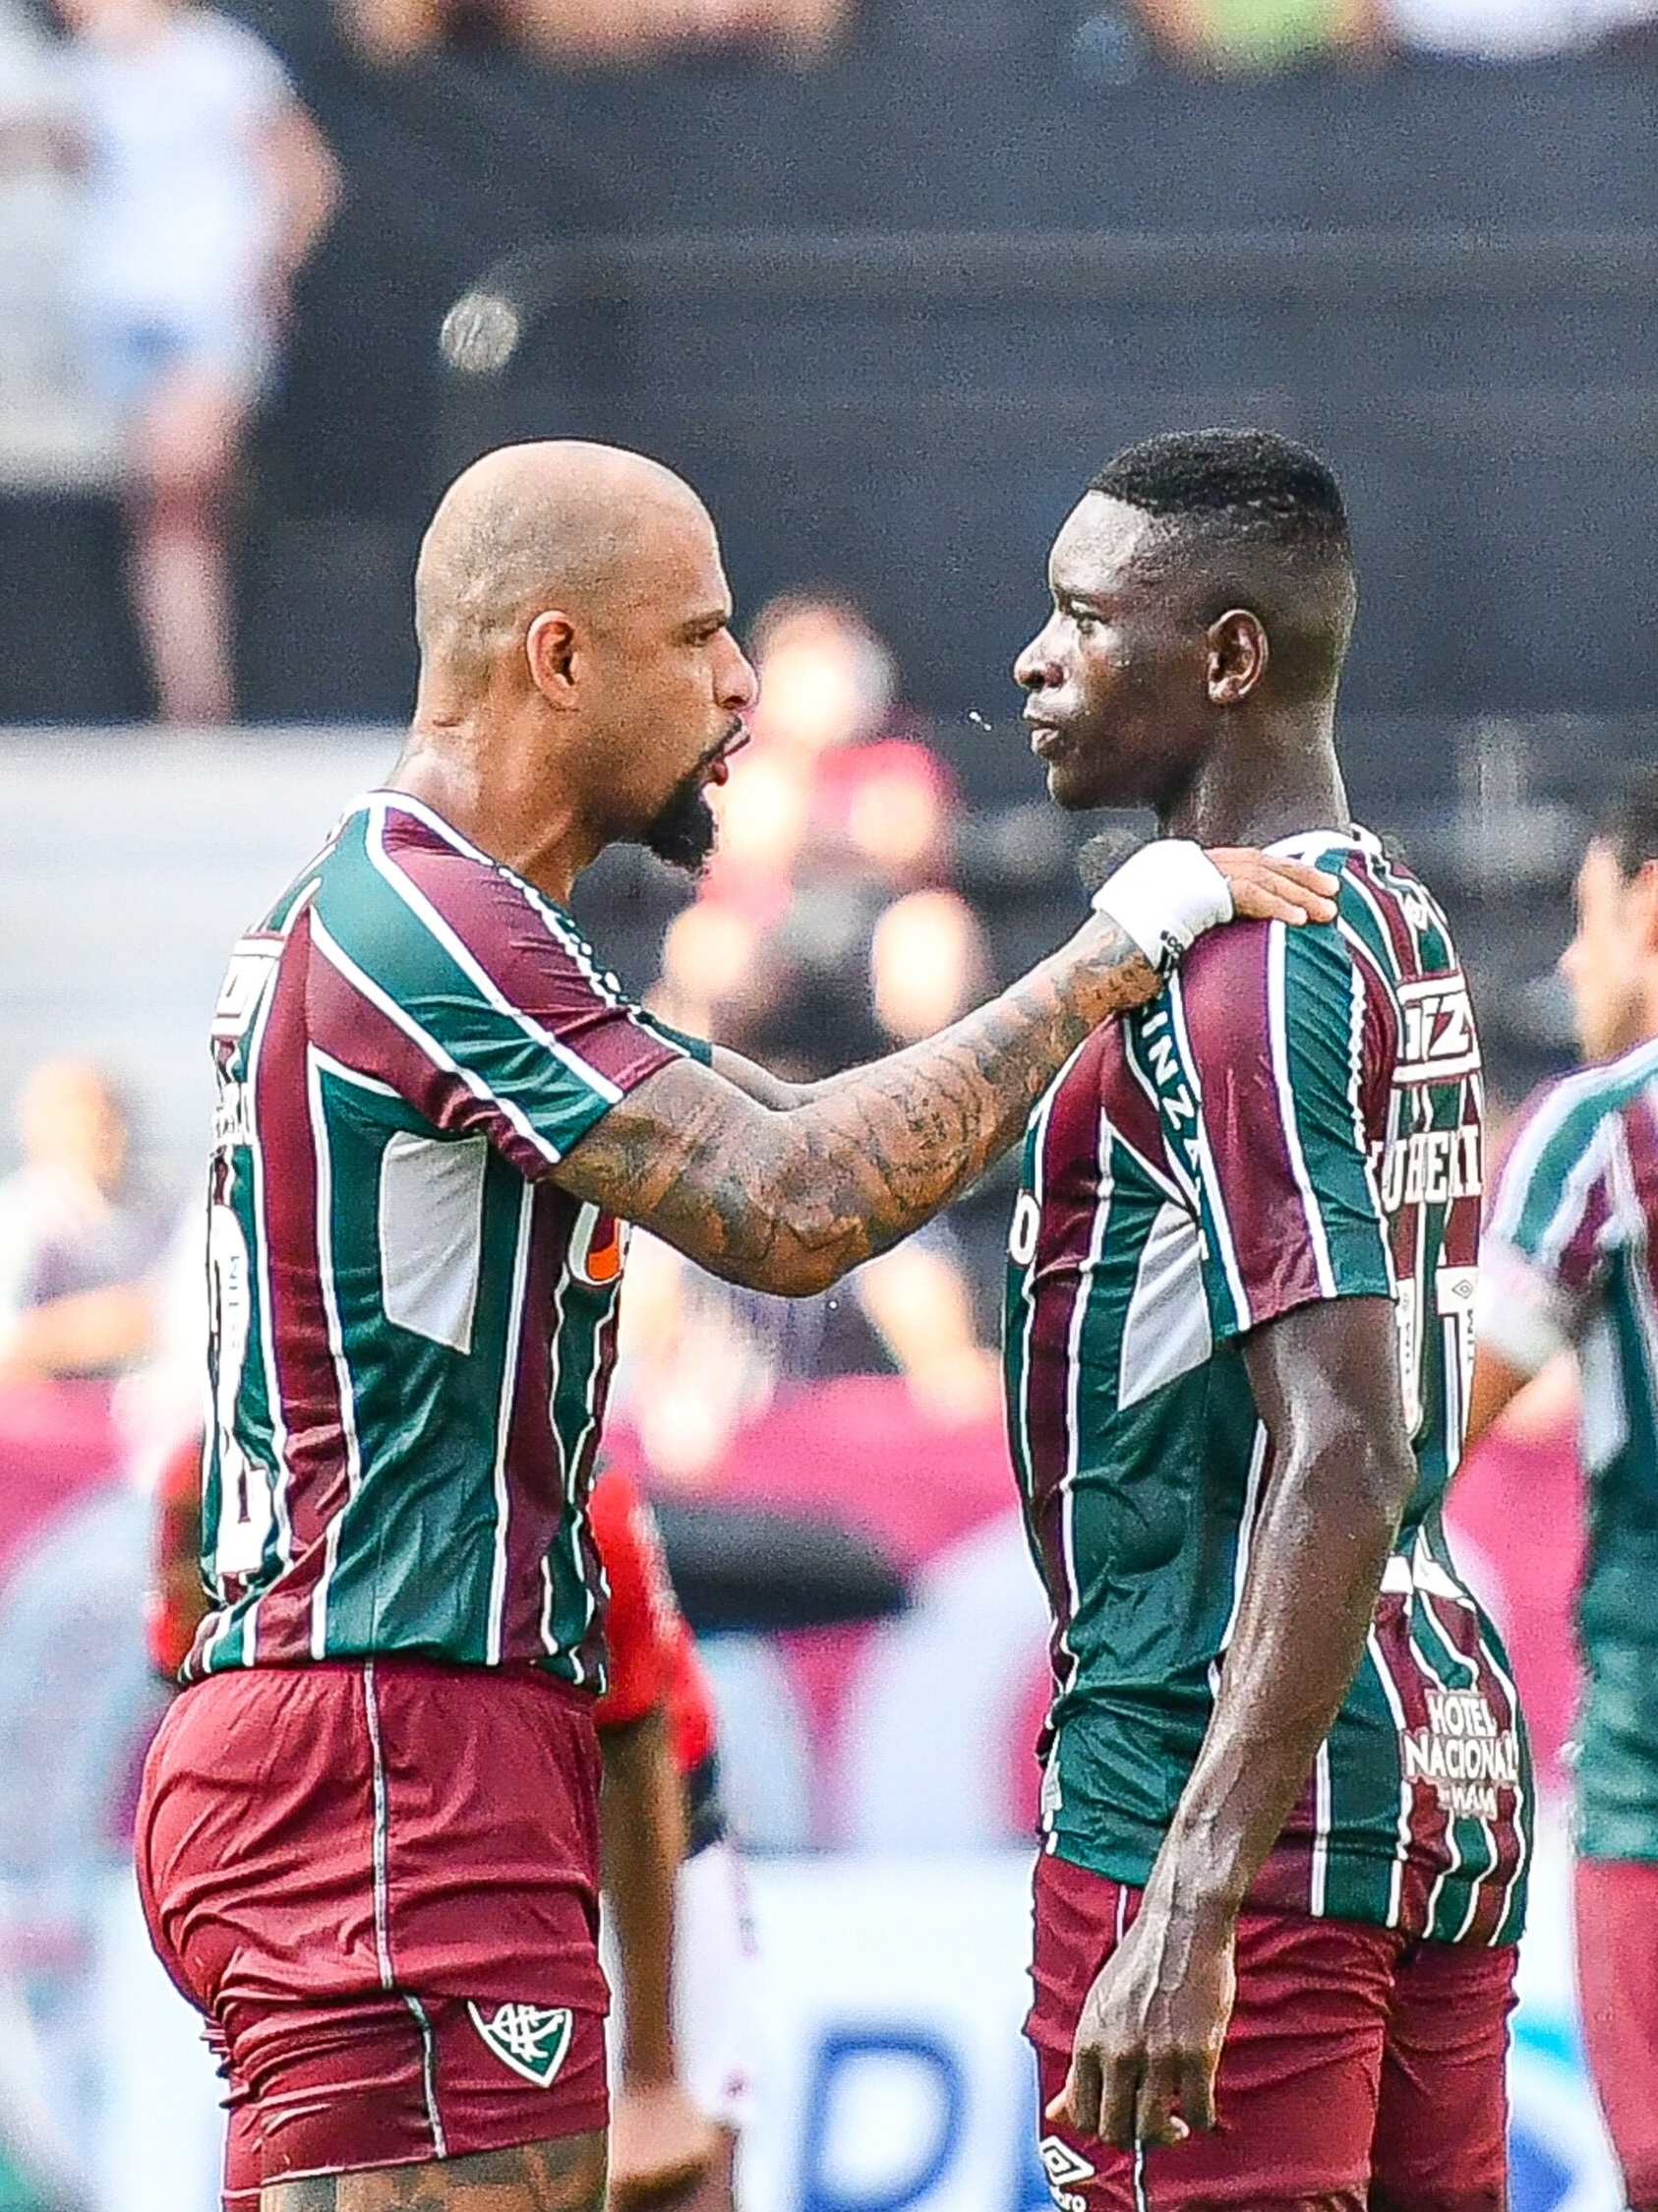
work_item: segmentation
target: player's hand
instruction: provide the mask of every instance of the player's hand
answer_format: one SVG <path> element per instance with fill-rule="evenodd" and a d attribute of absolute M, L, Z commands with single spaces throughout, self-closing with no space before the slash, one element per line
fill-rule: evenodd
<path fill-rule="evenodd" d="M 1047 2109 L 1047 2118 L 1116 2148 L 1174 2144 L 1214 2124 L 1214 2084 L 1235 1993 L 1233 1925 L 1229 1916 L 1211 1915 L 1202 1921 L 1159 1905 L 1149 1889 L 1141 1912 L 1093 1985 L 1082 2009 L 1065 2086 Z"/>
<path fill-rule="evenodd" d="M 717 2146 L 714 2129 L 676 2082 L 622 2087 L 614 2099 L 610 2144 L 610 2204 L 618 2212 L 652 2201 L 700 2181 L 709 2168 Z"/>
<path fill-rule="evenodd" d="M 1240 919 L 1276 920 L 1297 927 L 1305 922 L 1328 923 L 1335 919 L 1338 879 L 1327 872 L 1287 859 L 1271 857 L 1252 848 L 1209 849 L 1208 857 L 1226 878 L 1232 893 L 1235 916 Z"/>

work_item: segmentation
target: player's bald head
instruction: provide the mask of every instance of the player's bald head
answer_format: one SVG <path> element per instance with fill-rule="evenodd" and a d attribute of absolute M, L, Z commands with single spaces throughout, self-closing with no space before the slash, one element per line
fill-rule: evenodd
<path fill-rule="evenodd" d="M 691 488 L 662 464 L 626 449 L 575 441 L 547 441 L 498 448 L 469 467 L 445 492 L 423 541 L 416 573 L 416 628 L 424 665 L 465 689 L 482 684 L 503 654 L 515 650 L 533 617 L 551 607 L 603 628 L 618 608 L 650 586 L 650 572 L 668 549 L 699 534 L 711 541 L 713 524 Z"/>

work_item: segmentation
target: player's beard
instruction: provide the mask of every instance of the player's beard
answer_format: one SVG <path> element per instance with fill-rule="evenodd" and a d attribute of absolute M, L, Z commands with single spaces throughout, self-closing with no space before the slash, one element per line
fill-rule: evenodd
<path fill-rule="evenodd" d="M 696 878 L 703 873 L 717 841 L 717 823 L 705 792 L 705 768 L 701 764 L 678 786 L 646 829 L 642 841 L 657 858 Z"/>

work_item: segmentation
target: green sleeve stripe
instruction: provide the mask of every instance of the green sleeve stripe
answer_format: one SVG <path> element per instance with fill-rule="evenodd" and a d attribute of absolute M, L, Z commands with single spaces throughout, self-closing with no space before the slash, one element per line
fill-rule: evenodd
<path fill-rule="evenodd" d="M 1368 1166 L 1359 1097 L 1362 1007 L 1350 953 L 1334 928 L 1276 929 L 1274 935 L 1281 966 L 1281 1042 L 1286 1139 L 1299 1153 L 1298 1172 L 1320 1264 L 1321 1285 L 1328 1296 L 1392 1294 L 1386 1227 Z"/>

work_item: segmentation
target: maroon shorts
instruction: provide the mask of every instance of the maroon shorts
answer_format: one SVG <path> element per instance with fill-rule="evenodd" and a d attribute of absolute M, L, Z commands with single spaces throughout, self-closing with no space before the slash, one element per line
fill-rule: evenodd
<path fill-rule="evenodd" d="M 1584 2037 L 1590 2068 L 1624 2177 L 1628 2200 L 1638 2207 L 1658 2204 L 1658 1862 L 1582 1859 L 1575 1872 L 1577 1977 Z"/>
<path fill-rule="evenodd" d="M 589 1699 L 531 1669 L 497 1672 L 384 1659 L 219 1674 L 182 1694 L 166 1717 L 147 1761 L 136 1824 L 137 1876 L 151 1938 L 174 1982 L 204 2013 L 231 2092 L 225 2201 L 255 2212 L 262 2182 L 404 2164 L 600 2130 L 608 2123 L 603 2023 L 609 1998 L 596 1953 L 599 1760 Z"/>
<path fill-rule="evenodd" d="M 1506 2023 L 1513 2003 L 1514 1949 L 1413 1943 L 1375 1926 L 1247 1909 L 1237 1925 L 1237 1997 L 1216 2081 L 1216 2127 L 1176 2146 L 1132 2154 L 1106 2149 L 1043 2119 L 1042 2164 L 1057 2203 L 1070 2212 L 1195 2212 L 1215 2206 L 1252 2212 L 1501 2212 L 1507 2201 Z M 1140 1892 L 1044 1853 L 1036 1874 L 1035 2000 L 1026 2030 L 1036 2052 L 1042 2111 L 1063 2088 L 1082 2001 L 1138 1910 Z"/>

